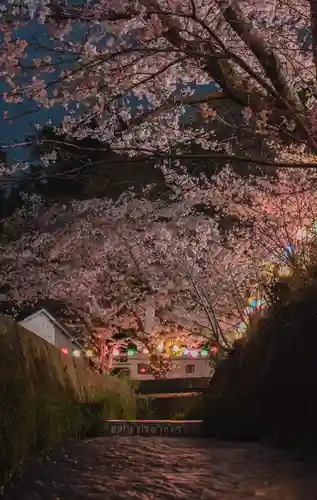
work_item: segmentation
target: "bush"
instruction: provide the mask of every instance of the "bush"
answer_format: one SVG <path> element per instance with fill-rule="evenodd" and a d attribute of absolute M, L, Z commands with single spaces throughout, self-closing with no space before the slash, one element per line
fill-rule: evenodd
<path fill-rule="evenodd" d="M 138 397 L 137 400 L 137 419 L 144 420 L 151 420 L 155 419 L 155 411 L 153 407 L 153 399 L 149 397 Z"/>
<path fill-rule="evenodd" d="M 202 411 L 202 398 L 199 396 L 189 396 L 177 397 L 173 395 L 162 398 L 156 398 L 155 395 L 149 397 L 139 397 L 137 400 L 137 418 L 142 419 L 175 420 L 192 420 L 201 419 Z"/>
<path fill-rule="evenodd" d="M 315 446 L 317 442 L 317 432 L 315 423 L 317 419 L 317 402 L 315 396 L 317 389 L 317 316 L 316 312 L 317 296 L 317 284 L 316 277 L 302 276 L 300 280 L 296 277 L 296 283 L 290 282 L 290 294 L 271 306 L 265 315 L 249 333 L 246 343 L 218 367 L 208 395 L 204 399 L 204 431 L 206 435 L 240 439 L 258 439 L 268 435 L 280 444 L 292 446 L 299 443 L 305 446 L 309 444 Z"/>

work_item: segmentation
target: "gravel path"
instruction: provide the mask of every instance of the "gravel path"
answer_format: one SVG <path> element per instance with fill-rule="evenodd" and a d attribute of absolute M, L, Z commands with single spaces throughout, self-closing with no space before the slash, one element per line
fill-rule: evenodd
<path fill-rule="evenodd" d="M 30 461 L 25 465 L 23 475 L 15 480 L 15 484 L 5 490 L 2 499 L 7 500 L 158 500 L 237 500 L 241 499 L 296 500 L 317 500 L 317 474 L 305 472 L 303 464 L 290 461 L 281 453 L 270 450 L 261 445 L 221 443 L 206 439 L 126 437 L 118 436 L 92 439 L 79 442 L 70 441 L 64 445 L 63 449 L 56 450 L 47 456 Z"/>

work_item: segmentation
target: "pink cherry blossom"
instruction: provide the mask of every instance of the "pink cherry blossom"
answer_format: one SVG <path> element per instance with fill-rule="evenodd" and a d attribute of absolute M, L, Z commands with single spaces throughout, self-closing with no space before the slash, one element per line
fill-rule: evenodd
<path fill-rule="evenodd" d="M 141 154 L 154 158 L 172 194 L 170 203 L 147 200 L 147 187 L 141 197 L 125 192 L 116 203 L 106 199 L 47 205 L 34 196 L 4 224 L 1 248 L 0 274 L 11 290 L 12 300 L 18 305 L 47 297 L 63 299 L 82 316 L 91 329 L 101 323 L 108 341 L 119 331 L 127 330 L 150 348 L 165 330 L 177 326 L 187 337 L 190 332 L 211 337 L 225 347 L 231 343 L 238 324 L 246 323 L 250 312 L 247 306 L 248 297 L 261 294 L 258 289 L 268 264 L 294 267 L 294 258 L 285 251 L 289 246 L 295 251 L 296 265 L 306 267 L 316 212 L 316 120 L 317 23 L 311 1 L 299 0 L 273 3 L 269 0 L 212 0 L 102 0 L 71 6 L 53 1 L 11 2 L 12 10 L 1 10 L 1 31 L 0 72 L 9 87 L 2 97 L 8 104 L 30 99 L 47 108 L 64 105 L 66 112 L 60 131 L 70 139 L 94 138 L 120 152 L 136 157 Z M 185 167 L 184 150 L 198 144 L 212 159 L 215 153 L 234 154 L 237 140 L 237 124 L 229 122 L 224 107 L 239 106 L 239 132 L 263 137 L 261 142 L 273 155 L 267 162 L 283 164 L 286 168 L 266 170 L 264 175 L 241 176 L 226 164 L 218 174 L 192 176 Z M 17 29 L 31 19 L 45 24 L 54 46 L 50 56 L 33 60 L 31 72 L 23 66 L 28 43 L 16 37 Z M 54 54 L 64 54 L 72 58 L 70 66 L 62 71 L 54 61 Z M 214 217 L 201 215 L 194 209 L 199 205 L 213 207 Z M 187 110 L 193 111 L 194 126 L 183 126 Z M 72 100 L 86 109 L 80 117 L 70 107 Z M 226 124 L 233 132 L 223 137 L 219 124 Z M 53 83 L 47 83 L 42 73 L 55 72 Z M 47 169 L 54 161 L 54 154 L 43 159 Z M 90 25 L 82 39 L 73 33 Z M 153 308 L 149 329 L 148 302 Z M 224 225 L 229 218 L 237 223 Z"/>
<path fill-rule="evenodd" d="M 246 130 L 252 128 L 265 139 L 276 152 L 276 158 L 288 156 L 290 137 L 297 147 L 304 146 L 304 153 L 315 154 L 316 146 L 315 128 L 316 88 L 316 39 L 314 13 L 308 0 L 291 0 L 275 3 L 268 0 L 248 0 L 244 2 L 216 0 L 211 3 L 205 0 L 140 0 L 115 2 L 111 0 L 102 0 L 69 6 L 50 0 L 43 2 L 33 0 L 25 3 L 14 2 L 13 15 L 4 9 L 1 13 L 3 38 L 0 65 L 3 76 L 9 76 L 19 98 L 32 98 L 47 107 L 54 106 L 55 100 L 51 99 L 51 91 L 59 104 L 62 100 L 66 105 L 72 100 L 85 104 L 88 116 L 97 118 L 98 128 L 90 129 L 87 121 L 68 112 L 63 124 L 63 131 L 79 138 L 91 136 L 134 154 L 137 146 L 142 146 L 144 151 L 169 151 L 172 146 L 197 140 L 210 152 L 224 148 L 229 152 L 234 142 L 234 134 L 224 142 L 209 124 L 223 120 L 223 98 L 239 104 L 244 117 Z M 36 80 L 31 83 L 29 71 L 20 72 L 28 42 L 16 38 L 15 29 L 31 17 L 45 23 L 57 53 L 66 53 L 74 59 L 69 68 L 56 71 L 56 79 L 46 88 Z M 183 130 L 182 119 L 186 106 L 196 102 L 200 105 L 206 126 Z M 43 62 L 35 58 L 33 65 L 49 72 L 54 71 L 54 64 L 48 55 Z M 78 27 L 84 28 L 89 22 L 89 33 L 78 40 Z M 199 98 L 193 90 L 193 85 L 206 90 Z M 307 43 L 309 25 L 312 25 L 312 43 Z M 131 95 L 142 100 L 136 110 Z M 211 84 L 217 91 L 210 91 Z M 6 23 L 9 16 L 11 24 Z"/>

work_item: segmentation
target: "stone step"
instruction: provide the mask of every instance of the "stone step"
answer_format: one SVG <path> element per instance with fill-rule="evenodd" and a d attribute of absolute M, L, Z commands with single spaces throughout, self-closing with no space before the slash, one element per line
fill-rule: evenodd
<path fill-rule="evenodd" d="M 181 437 L 198 437 L 201 435 L 201 431 L 203 420 L 185 420 L 181 421 L 171 420 L 105 420 L 105 431 L 106 435 L 136 435 L 152 437 L 158 436 Z"/>

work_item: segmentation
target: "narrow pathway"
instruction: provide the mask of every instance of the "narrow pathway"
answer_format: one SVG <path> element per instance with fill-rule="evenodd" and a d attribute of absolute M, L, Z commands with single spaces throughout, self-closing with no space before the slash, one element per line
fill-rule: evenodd
<path fill-rule="evenodd" d="M 11 488 L 6 489 L 2 498 L 6 500 L 160 500 L 237 500 L 241 499 L 294 500 L 317 500 L 317 475 L 308 475 L 303 465 L 286 459 L 282 453 L 270 450 L 263 446 L 254 444 L 227 444 L 205 439 L 125 437 L 116 436 L 92 439 L 79 442 L 71 441 L 65 444 L 62 450 L 53 451 L 50 455 L 31 460 L 24 467 L 22 475 Z"/>

